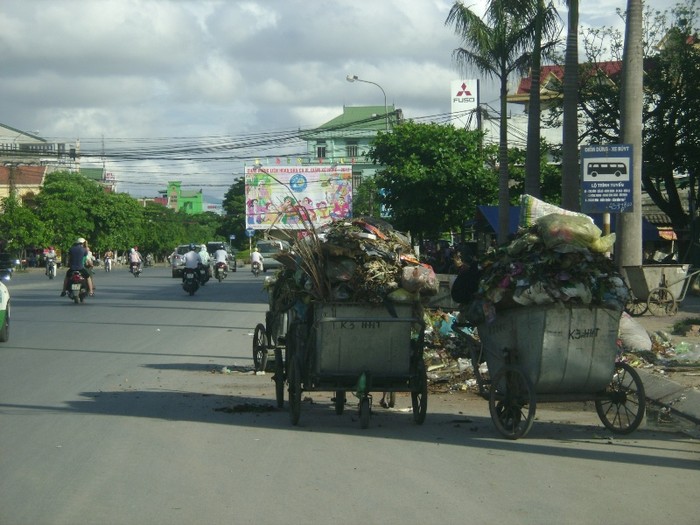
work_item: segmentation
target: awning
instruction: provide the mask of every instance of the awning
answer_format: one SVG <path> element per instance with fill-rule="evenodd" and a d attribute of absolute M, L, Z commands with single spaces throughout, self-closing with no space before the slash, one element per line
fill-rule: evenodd
<path fill-rule="evenodd" d="M 658 228 L 659 236 L 663 239 L 673 241 L 679 240 L 678 239 L 676 232 L 672 229 L 668 228 Z"/>
<path fill-rule="evenodd" d="M 485 225 L 489 227 L 492 233 L 498 234 L 498 206 L 486 206 L 482 205 L 477 207 L 476 219 L 477 227 L 481 226 L 482 231 Z M 661 231 L 656 227 L 644 218 L 642 218 L 642 241 L 657 241 L 661 239 Z M 509 212 L 509 234 L 515 234 L 518 229 L 520 213 L 520 206 L 511 206 Z M 590 214 L 591 217 L 599 228 L 603 231 L 603 214 Z M 616 214 L 611 214 L 610 219 L 610 224 L 611 232 L 615 232 Z"/>

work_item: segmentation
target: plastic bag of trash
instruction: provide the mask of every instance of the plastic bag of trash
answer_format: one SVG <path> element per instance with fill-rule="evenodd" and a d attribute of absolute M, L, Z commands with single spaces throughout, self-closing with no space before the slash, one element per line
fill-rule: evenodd
<path fill-rule="evenodd" d="M 592 218 L 587 215 L 577 212 L 570 211 L 552 204 L 547 203 L 530 195 L 525 194 L 521 196 L 520 203 L 520 214 L 519 221 L 521 227 L 528 227 L 534 225 L 537 219 L 553 213 L 570 216 L 580 216 L 593 223 Z"/>
<path fill-rule="evenodd" d="M 600 240 L 602 232 L 587 216 L 572 216 L 553 213 L 537 219 L 536 223 L 540 231 L 540 234 L 544 243 L 547 248 L 563 253 L 574 251 L 581 248 L 591 249 L 595 246 L 595 242 Z"/>
<path fill-rule="evenodd" d="M 422 265 L 415 266 L 407 266 L 402 269 L 401 287 L 411 292 L 418 292 L 422 295 L 435 295 L 439 289 L 439 282 L 432 268 Z"/>
<path fill-rule="evenodd" d="M 619 332 L 619 336 L 623 350 L 633 352 L 650 351 L 652 347 L 652 342 L 645 328 L 637 321 L 624 311 L 620 319 Z"/>

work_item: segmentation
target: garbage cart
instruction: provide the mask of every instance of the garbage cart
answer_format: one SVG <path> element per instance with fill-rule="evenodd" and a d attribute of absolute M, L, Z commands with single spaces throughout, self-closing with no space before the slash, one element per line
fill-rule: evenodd
<path fill-rule="evenodd" d="M 481 395 L 488 399 L 491 418 L 498 431 L 507 438 L 514 439 L 525 436 L 531 429 L 538 401 L 594 401 L 597 413 L 605 426 L 613 432 L 628 433 L 636 429 L 644 417 L 646 402 L 643 384 L 637 372 L 626 363 L 618 361 L 617 337 L 621 312 L 607 308 L 573 305 L 553 304 L 543 306 L 517 307 L 497 312 L 495 320 L 478 325 L 478 334 L 481 340 L 481 353 L 473 351 L 472 360 Z M 487 383 L 478 372 L 479 362 L 487 362 L 490 378 Z"/>
<path fill-rule="evenodd" d="M 632 297 L 625 309 L 631 316 L 640 316 L 648 311 L 654 315 L 675 315 L 678 310 L 678 304 L 684 300 L 690 282 L 700 271 L 700 269 L 689 274 L 689 264 L 652 264 L 654 265 L 631 266 L 623 267 L 622 272 L 632 292 Z"/>
<path fill-rule="evenodd" d="M 331 303 L 311 302 L 306 313 L 290 322 L 285 342 L 285 376 L 288 387 L 291 424 L 298 425 L 303 391 L 329 391 L 335 393 L 334 402 L 336 414 L 341 415 L 344 410 L 347 391 L 355 394 L 359 400 L 359 420 L 362 428 L 368 428 L 370 416 L 372 392 L 411 392 L 413 419 L 418 425 L 424 422 L 427 410 L 427 375 L 423 358 L 424 324 L 420 308 L 410 304 Z"/>

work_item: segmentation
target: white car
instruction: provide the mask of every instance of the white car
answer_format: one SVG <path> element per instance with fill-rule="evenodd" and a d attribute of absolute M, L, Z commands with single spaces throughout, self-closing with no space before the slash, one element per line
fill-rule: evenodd
<path fill-rule="evenodd" d="M 2 283 L 0 283 L 0 342 L 7 342 L 9 339 L 10 315 L 10 296 L 7 287 Z"/>

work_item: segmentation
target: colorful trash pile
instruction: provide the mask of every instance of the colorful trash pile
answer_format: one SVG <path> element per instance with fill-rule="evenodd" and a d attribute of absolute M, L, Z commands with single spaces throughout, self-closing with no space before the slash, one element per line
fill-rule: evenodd
<path fill-rule="evenodd" d="M 610 250 L 614 242 L 614 233 L 603 237 L 599 229 L 588 216 L 551 213 L 535 220 L 533 225 L 520 231 L 509 244 L 485 256 L 481 261 L 481 277 L 475 299 L 467 312 L 468 319 L 475 324 L 494 319 L 499 309 L 559 302 L 601 306 L 622 311 L 630 296 L 629 288 L 609 257 L 604 253 Z"/>
<path fill-rule="evenodd" d="M 423 299 L 437 293 L 439 283 L 432 268 L 419 262 L 415 256 L 408 237 L 394 229 L 388 222 L 377 219 L 359 218 L 351 221 L 345 220 L 334 221 L 294 242 L 291 251 L 281 253 L 274 257 L 285 265 L 274 281 L 273 300 L 283 307 L 298 301 L 305 303 L 312 301 L 330 302 L 413 303 L 419 305 Z"/>

